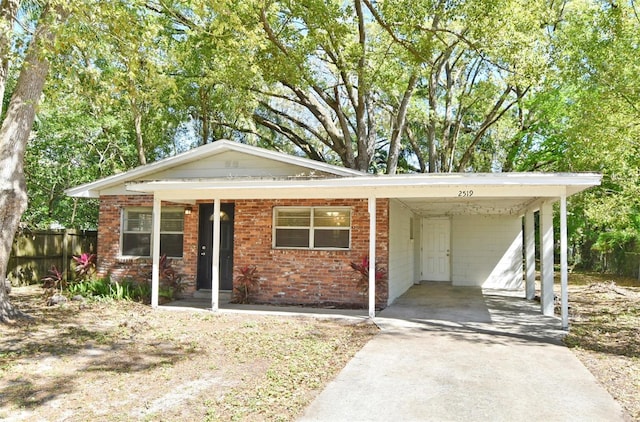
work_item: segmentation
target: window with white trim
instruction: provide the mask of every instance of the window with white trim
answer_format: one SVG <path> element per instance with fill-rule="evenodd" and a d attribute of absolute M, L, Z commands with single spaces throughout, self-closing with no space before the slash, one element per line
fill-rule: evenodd
<path fill-rule="evenodd" d="M 123 208 L 122 219 L 120 252 L 122 256 L 151 257 L 152 224 L 152 207 Z M 161 213 L 160 234 L 160 255 L 167 255 L 168 257 L 179 258 L 183 257 L 184 215 L 184 210 L 181 208 L 164 208 Z"/>
<path fill-rule="evenodd" d="M 342 207 L 275 207 L 274 211 L 273 248 L 312 249 L 349 249 L 351 234 L 351 209 Z"/>

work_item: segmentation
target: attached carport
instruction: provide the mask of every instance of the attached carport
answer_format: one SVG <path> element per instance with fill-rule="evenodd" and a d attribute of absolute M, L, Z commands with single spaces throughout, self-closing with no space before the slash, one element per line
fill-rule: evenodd
<path fill-rule="evenodd" d="M 562 326 L 568 327 L 567 264 L 567 223 L 566 219 L 567 197 L 600 183 L 600 174 L 496 173 L 485 174 L 421 174 L 386 176 L 362 176 L 331 178 L 248 178 L 157 180 L 132 182 L 126 185 L 129 191 L 152 193 L 154 197 L 152 304 L 156 307 L 159 281 L 159 245 L 160 211 L 161 201 L 190 202 L 206 199 L 214 202 L 214 256 L 218 256 L 219 242 L 215 242 L 215 235 L 219 232 L 221 200 L 248 199 L 318 199 L 355 198 L 368 199 L 370 276 L 369 283 L 369 316 L 375 317 L 376 200 L 384 198 L 399 202 L 416 218 L 440 217 L 445 218 L 467 215 L 509 216 L 524 219 L 524 250 L 526 297 L 532 300 L 535 293 L 535 237 L 534 214 L 538 212 L 540 220 L 540 240 L 541 310 L 544 315 L 553 315 L 554 240 L 553 235 L 553 203 L 560 202 L 560 263 L 562 294 Z M 212 275 L 212 309 L 218 309 L 217 287 L 220 283 L 215 260 Z M 394 283 L 394 274 L 389 272 L 389 283 Z"/>
<path fill-rule="evenodd" d="M 453 223 L 477 216 L 485 216 L 499 219 L 504 218 L 504 223 L 516 221 L 519 237 L 514 240 L 522 256 L 524 265 L 518 263 L 507 277 L 506 284 L 521 282 L 523 271 L 526 299 L 533 300 L 536 293 L 536 247 L 539 253 L 540 291 L 541 312 L 548 317 L 554 315 L 554 227 L 553 210 L 554 204 L 559 203 L 559 240 L 562 328 L 568 328 L 568 305 L 567 222 L 567 198 L 592 186 L 599 185 L 601 176 L 597 174 L 493 173 L 489 174 L 450 174 L 419 177 L 428 187 L 422 186 L 419 196 L 409 197 L 408 190 L 395 190 L 395 197 L 416 216 L 425 221 L 429 219 L 449 219 Z M 438 279 L 434 281 L 450 281 L 456 284 L 455 274 L 447 279 Z M 453 269 L 464 257 L 449 263 Z M 536 229 L 539 231 L 539 244 L 535 245 Z M 452 244 L 451 255 L 457 253 Z M 407 185 L 413 176 L 406 176 Z M 540 224 L 536 227 L 536 213 Z M 430 280 L 429 276 L 420 278 L 424 280 Z M 487 248 L 492 241 L 487 239 Z M 464 242 L 473 241 L 465 237 Z"/>

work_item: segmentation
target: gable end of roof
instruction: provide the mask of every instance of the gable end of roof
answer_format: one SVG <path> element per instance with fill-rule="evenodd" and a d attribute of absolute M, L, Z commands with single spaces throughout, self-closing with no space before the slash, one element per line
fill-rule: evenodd
<path fill-rule="evenodd" d="M 286 154 L 257 147 L 226 140 L 219 140 L 167 158 L 123 172 L 65 190 L 67 196 L 93 198 L 99 197 L 99 191 L 143 177 L 187 163 L 208 157 L 217 155 L 227 151 L 234 151 L 306 168 L 313 170 L 331 174 L 340 177 L 366 176 L 367 174 L 359 171 Z"/>

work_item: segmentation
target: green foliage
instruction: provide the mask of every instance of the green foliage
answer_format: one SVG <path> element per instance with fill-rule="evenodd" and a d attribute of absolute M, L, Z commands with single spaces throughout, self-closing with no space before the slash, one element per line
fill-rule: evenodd
<path fill-rule="evenodd" d="M 119 281 L 112 281 L 108 278 L 104 278 L 96 279 L 90 278 L 71 283 L 66 289 L 71 296 L 78 295 L 95 300 L 131 300 L 149 302 L 150 296 L 150 287 L 145 284 L 140 284 L 127 280 Z"/>
<path fill-rule="evenodd" d="M 569 4 L 570 10 L 560 32 L 554 57 L 558 72 L 555 83 L 563 88 L 554 90 L 562 94 L 554 98 L 547 96 L 542 104 L 546 109 L 547 121 L 554 123 L 545 127 L 547 135 L 540 139 L 539 148 L 529 155 L 529 163 L 540 163 L 539 169 L 557 171 L 598 171 L 603 173 L 603 185 L 571 199 L 570 226 L 573 230 L 573 242 L 579 244 L 581 265 L 587 268 L 618 272 L 624 271 L 627 253 L 636 251 L 640 227 L 638 223 L 640 204 L 640 152 L 637 140 L 640 136 L 640 63 L 640 22 L 634 3 L 621 3 L 612 8 L 599 1 Z"/>
<path fill-rule="evenodd" d="M 54 222 L 67 227 L 88 228 L 96 228 L 98 209 L 96 200 L 81 200 L 64 196 L 64 190 L 79 184 L 86 183 L 131 167 L 134 159 L 128 159 L 127 147 L 123 144 L 124 132 L 119 120 L 110 115 L 112 111 L 98 108 L 89 99 L 65 94 L 63 90 L 57 90 L 53 96 L 54 103 L 44 102 L 39 118 L 35 126 L 34 136 L 29 141 L 25 159 L 25 172 L 29 197 L 29 206 L 22 219 L 32 228 L 46 228 Z M 55 80 L 50 84 L 56 84 Z"/>
<path fill-rule="evenodd" d="M 25 163 L 30 202 L 23 221 L 35 228 L 44 228 L 56 223 L 68 227 L 95 228 L 97 224 L 97 202 L 69 198 L 64 195 L 64 189 L 132 168 L 145 160 L 151 161 L 176 151 L 173 140 L 179 122 L 185 117 L 176 113 L 173 79 L 167 76 L 167 43 L 171 39 L 160 35 L 164 28 L 144 3 L 134 1 L 104 2 L 84 1 L 74 5 L 79 11 L 71 15 L 67 24 L 59 29 L 55 54 L 51 58 L 51 73 L 33 136 L 29 142 Z"/>
<path fill-rule="evenodd" d="M 163 298 L 169 301 L 173 301 L 175 296 L 174 290 L 172 288 L 168 287 L 161 286 L 159 289 L 159 294 L 158 292 L 159 297 Z"/>
<path fill-rule="evenodd" d="M 634 244 L 623 239 L 640 231 L 636 221 L 640 205 L 640 124 L 640 20 L 635 2 L 480 0 L 450 2 L 398 0 L 353 2 L 305 0 L 290 2 L 171 0 L 161 2 L 84 0 L 64 5 L 71 12 L 67 24 L 56 28 L 56 45 L 50 52 L 51 74 L 24 161 L 30 205 L 22 220 L 31 227 L 43 228 L 56 223 L 69 227 L 96 228 L 98 215 L 97 201 L 66 198 L 63 190 L 224 137 L 375 173 L 426 171 L 600 171 L 603 175 L 603 185 L 570 200 L 570 238 L 585 265 L 594 265 L 606 250 L 632 250 Z M 1 33 L 10 37 L 10 67 L 2 103 L 8 103 L 29 37 L 41 10 L 40 3 L 22 2 L 18 25 Z"/>
<path fill-rule="evenodd" d="M 617 250 L 625 250 L 633 246 L 638 241 L 638 233 L 635 231 L 628 231 L 626 232 L 617 231 L 613 232 L 603 232 L 599 234 L 595 243 L 593 244 L 592 249 L 604 253 L 611 253 Z"/>

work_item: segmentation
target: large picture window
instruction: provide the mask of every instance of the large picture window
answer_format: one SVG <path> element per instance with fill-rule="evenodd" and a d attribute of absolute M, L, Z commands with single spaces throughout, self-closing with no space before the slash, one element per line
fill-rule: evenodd
<path fill-rule="evenodd" d="M 152 218 L 152 208 L 147 208 L 127 208 L 123 210 L 122 222 L 121 251 L 121 256 L 130 256 L 151 257 Z M 179 208 L 168 208 L 162 210 L 161 214 L 160 235 L 160 254 L 170 257 L 179 258 L 183 256 L 184 211 Z"/>
<path fill-rule="evenodd" d="M 351 223 L 351 210 L 347 208 L 309 207 L 276 207 L 274 211 L 274 226 L 273 247 L 278 248 L 321 249 L 349 249 L 350 245 Z"/>

